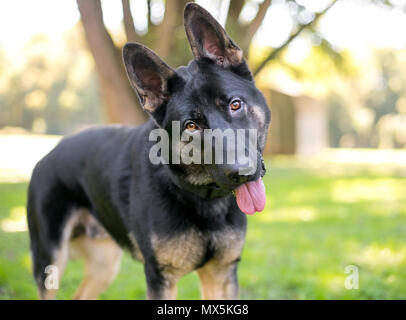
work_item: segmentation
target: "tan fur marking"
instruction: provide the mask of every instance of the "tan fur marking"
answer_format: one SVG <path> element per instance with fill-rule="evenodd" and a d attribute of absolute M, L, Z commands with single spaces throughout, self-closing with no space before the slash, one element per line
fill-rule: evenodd
<path fill-rule="evenodd" d="M 176 299 L 177 291 L 176 284 L 180 277 L 192 271 L 201 260 L 203 258 L 204 250 L 204 240 L 202 235 L 194 229 L 188 232 L 175 237 L 161 238 L 154 234 L 151 238 L 151 244 L 155 254 L 158 263 L 165 280 L 165 286 L 162 290 L 160 299 Z M 149 292 L 148 295 L 148 299 L 155 299 Z"/>
<path fill-rule="evenodd" d="M 241 49 L 237 48 L 231 48 L 227 49 L 227 55 L 232 65 L 238 65 L 242 63 L 243 59 L 243 52 Z"/>
<path fill-rule="evenodd" d="M 137 241 L 133 233 L 131 231 L 128 235 L 129 238 L 132 246 L 131 254 L 133 258 L 143 263 L 145 262 L 143 255 L 140 249 Z"/>
<path fill-rule="evenodd" d="M 40 300 L 54 300 L 56 299 L 56 295 L 58 290 L 46 290 L 44 291 L 38 290 L 38 296 Z"/>
<path fill-rule="evenodd" d="M 201 268 L 197 270 L 198 275 L 200 280 L 202 298 L 205 300 L 234 299 L 236 299 L 238 295 L 238 289 L 236 281 L 234 277 L 233 271 L 235 267 L 234 264 L 228 265 L 223 265 L 218 263 L 216 260 L 207 264 Z"/>
<path fill-rule="evenodd" d="M 201 260 L 203 258 L 204 250 L 204 238 L 197 230 L 192 230 L 175 237 L 165 238 L 159 238 L 155 235 L 152 236 L 151 241 L 158 263 L 162 268 L 163 272 L 171 279 L 175 281 L 180 277 L 192 271 Z"/>
<path fill-rule="evenodd" d="M 216 249 L 216 255 L 207 263 L 197 271 L 200 281 L 202 298 L 206 300 L 217 299 L 236 299 L 238 295 L 238 288 L 237 281 L 234 277 L 233 271 L 235 267 L 236 260 L 240 257 L 245 241 L 245 235 L 243 231 L 240 231 L 231 229 L 227 229 L 214 234 L 213 242 Z"/>
<path fill-rule="evenodd" d="M 79 288 L 73 298 L 83 300 L 90 300 L 97 299 L 100 294 L 110 285 L 119 271 L 122 252 L 121 248 L 111 238 L 91 239 L 85 236 L 76 239 L 71 242 L 71 246 L 75 253 L 79 253 L 85 260 L 84 278 Z"/>
<path fill-rule="evenodd" d="M 165 289 L 164 287 L 161 293 L 160 292 L 161 296 L 158 298 L 161 300 L 176 300 L 177 294 L 177 290 L 176 283 L 167 283 Z M 151 294 L 147 289 L 147 299 L 150 300 L 154 300 L 157 298 L 151 295 Z"/>
<path fill-rule="evenodd" d="M 219 232 L 213 233 L 213 243 L 216 249 L 217 253 L 214 259 L 223 264 L 229 264 L 239 258 L 242 252 L 245 240 L 245 235 L 244 231 L 236 230 L 229 228 L 230 229 L 223 230 Z"/>
<path fill-rule="evenodd" d="M 109 285 L 119 271 L 120 261 L 122 250 L 115 242 L 95 218 L 85 209 L 79 209 L 74 212 L 66 223 L 63 233 L 60 247 L 54 254 L 54 260 L 53 265 L 57 266 L 59 273 L 59 280 L 61 279 L 68 257 L 75 258 L 85 258 L 85 263 L 84 278 L 73 299 L 96 299 Z M 78 224 L 85 226 L 85 234 L 76 238 L 71 241 L 72 232 Z M 57 290 L 47 290 L 38 293 L 41 299 L 55 299 Z"/>
<path fill-rule="evenodd" d="M 261 108 L 257 106 L 253 106 L 251 109 L 251 112 L 254 116 L 258 122 L 261 129 L 264 126 L 265 122 L 265 114 Z"/>
<path fill-rule="evenodd" d="M 60 246 L 58 250 L 53 253 L 54 258 L 52 264 L 56 266 L 58 269 L 59 283 L 63 274 L 69 255 L 69 242 L 72 232 L 73 228 L 78 224 L 78 222 L 85 213 L 86 215 L 88 211 L 80 209 L 72 213 L 72 214 L 66 223 L 64 228 Z M 39 292 L 40 299 L 45 300 L 51 300 L 55 299 L 58 290 L 54 289 L 47 290 L 47 288 L 44 292 Z"/>
<path fill-rule="evenodd" d="M 216 252 L 213 258 L 201 268 L 197 270 L 201 283 L 202 295 L 204 299 L 235 299 L 238 293 L 238 289 L 233 272 L 236 260 L 240 257 L 243 248 L 245 236 L 243 231 L 231 229 L 227 229 L 211 234 L 212 243 Z M 155 234 L 152 238 L 152 246 L 164 277 L 167 282 L 162 294 L 162 299 L 172 299 L 176 298 L 176 283 L 180 277 L 192 271 L 200 263 L 204 256 L 207 239 L 199 232 L 195 230 L 190 231 L 176 237 L 166 238 L 158 238 Z"/>

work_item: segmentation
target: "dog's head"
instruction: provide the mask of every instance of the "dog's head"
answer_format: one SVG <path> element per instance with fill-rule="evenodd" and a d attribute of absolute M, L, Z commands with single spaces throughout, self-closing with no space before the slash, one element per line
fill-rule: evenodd
<path fill-rule="evenodd" d="M 262 160 L 262 156 L 270 120 L 270 113 L 264 97 L 256 87 L 241 50 L 232 40 L 216 20 L 205 10 L 196 4 L 190 3 L 185 8 L 184 17 L 185 29 L 194 57 L 187 67 L 181 67 L 175 70 L 170 67 L 149 49 L 140 44 L 134 43 L 126 44 L 123 51 L 125 65 L 131 83 L 138 94 L 143 107 L 159 127 L 167 131 L 171 140 L 170 151 L 181 153 L 186 149 L 190 151 L 189 139 L 200 138 L 200 154 L 190 163 L 182 160 L 176 164 L 170 156 L 170 172 L 178 184 L 198 194 L 204 198 L 223 196 L 235 190 L 240 209 L 248 214 L 263 210 L 265 199 L 264 189 L 261 178 L 265 172 Z M 179 139 L 173 125 L 177 121 L 182 140 L 177 142 L 173 139 Z M 210 129 L 215 130 L 215 134 L 209 135 Z M 216 157 L 222 153 L 223 161 Z M 221 139 L 220 144 L 213 140 Z M 224 136 L 216 135 L 220 131 Z M 230 156 L 234 150 L 235 157 Z M 186 135 L 189 140 L 183 139 Z"/>

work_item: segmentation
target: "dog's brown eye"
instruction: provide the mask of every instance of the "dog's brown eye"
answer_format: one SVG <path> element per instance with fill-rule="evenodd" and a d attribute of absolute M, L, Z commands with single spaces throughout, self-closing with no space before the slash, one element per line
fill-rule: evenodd
<path fill-rule="evenodd" d="M 241 100 L 237 99 L 233 100 L 230 104 L 230 108 L 234 111 L 236 111 L 240 109 L 241 107 Z"/>
<path fill-rule="evenodd" d="M 197 125 L 193 122 L 192 123 L 191 121 L 186 124 L 186 129 L 190 131 L 193 131 L 197 129 Z"/>

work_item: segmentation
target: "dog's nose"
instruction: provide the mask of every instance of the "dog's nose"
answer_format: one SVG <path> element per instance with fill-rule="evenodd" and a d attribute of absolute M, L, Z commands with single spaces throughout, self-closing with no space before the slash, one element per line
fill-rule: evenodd
<path fill-rule="evenodd" d="M 231 167 L 231 168 L 225 170 L 225 174 L 228 180 L 233 184 L 241 184 L 246 182 L 247 181 L 248 181 L 249 176 L 244 175 L 240 174 L 239 169 L 235 167 Z"/>

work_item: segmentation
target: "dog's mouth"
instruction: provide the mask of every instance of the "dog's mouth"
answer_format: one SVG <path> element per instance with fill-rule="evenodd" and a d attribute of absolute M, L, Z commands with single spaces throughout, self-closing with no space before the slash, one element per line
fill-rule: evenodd
<path fill-rule="evenodd" d="M 250 181 L 241 185 L 235 189 L 234 193 L 236 197 L 237 204 L 241 211 L 246 214 L 251 215 L 255 214 L 255 212 L 259 212 L 263 211 L 266 203 L 266 198 L 265 187 L 262 178 L 266 172 L 265 164 L 261 155 L 261 171 L 260 175 L 258 179 L 254 181 Z"/>
<path fill-rule="evenodd" d="M 265 187 L 263 181 L 261 177 L 256 180 L 248 182 L 241 185 L 234 189 L 232 192 L 235 195 L 237 204 L 240 210 L 244 213 L 248 215 L 252 215 L 258 212 L 263 211 L 265 206 L 266 200 Z M 214 190 L 222 190 L 223 188 L 216 183 L 215 182 L 205 185 Z"/>
<path fill-rule="evenodd" d="M 254 180 L 249 181 L 239 185 L 233 185 L 225 182 L 224 180 L 212 177 L 203 167 L 196 167 L 193 171 L 190 166 L 188 167 L 189 171 L 186 179 L 179 179 L 179 176 L 173 174 L 173 178 L 179 186 L 196 194 L 205 199 L 210 199 L 227 196 L 227 195 L 234 194 L 236 198 L 236 202 L 240 210 L 247 215 L 251 215 L 264 210 L 266 199 L 265 187 L 262 178 L 265 175 L 266 169 L 261 155 L 260 162 L 262 165 Z M 195 169 L 200 168 L 200 171 Z M 189 178 L 194 176 L 194 179 Z"/>
<path fill-rule="evenodd" d="M 256 212 L 260 212 L 264 210 L 265 205 L 266 201 L 265 187 L 263 181 L 261 176 L 259 179 L 245 183 L 240 186 L 233 191 L 236 197 L 237 204 L 241 211 L 248 215 L 252 215 Z"/>
<path fill-rule="evenodd" d="M 262 178 L 265 174 L 266 170 L 262 157 L 261 158 L 261 163 L 262 167 L 259 176 L 256 180 L 246 182 L 234 188 L 228 189 L 235 195 L 237 204 L 241 211 L 248 215 L 252 215 L 258 212 L 263 211 L 266 203 L 266 198 L 265 187 Z M 216 190 L 220 190 L 225 188 L 214 182 L 207 185 L 208 187 Z"/>

